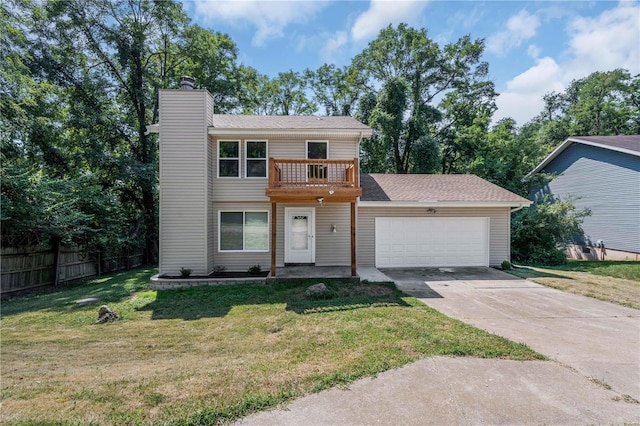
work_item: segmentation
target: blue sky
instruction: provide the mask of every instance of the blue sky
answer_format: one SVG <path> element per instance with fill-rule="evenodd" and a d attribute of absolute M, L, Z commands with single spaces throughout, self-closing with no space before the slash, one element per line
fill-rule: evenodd
<path fill-rule="evenodd" d="M 500 95 L 497 100 L 498 108 L 493 120 L 508 116 L 515 118 L 521 126 L 542 109 L 542 95 L 550 91 L 562 91 L 572 80 L 584 77 L 593 72 L 624 68 L 635 74 L 640 73 L 640 3 L 636 1 L 435 1 L 286 1 L 242 0 L 238 1 L 182 0 L 193 22 L 209 29 L 229 34 L 239 48 L 240 61 L 272 77 L 283 71 L 293 70 L 316 69 L 325 62 L 340 66 L 347 65 L 387 25 L 405 22 L 414 27 L 427 29 L 429 37 L 443 45 L 468 34 L 473 38 L 484 38 L 486 43 L 484 58 L 489 64 L 490 74 Z"/>

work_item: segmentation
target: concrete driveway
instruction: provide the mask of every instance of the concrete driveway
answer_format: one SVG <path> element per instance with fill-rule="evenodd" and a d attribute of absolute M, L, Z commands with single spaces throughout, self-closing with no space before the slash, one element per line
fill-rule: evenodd
<path fill-rule="evenodd" d="M 586 377 L 610 386 L 612 390 L 640 401 L 640 311 L 546 287 L 491 268 L 441 268 L 437 269 L 416 269 L 382 270 L 404 292 L 418 298 L 426 304 L 449 316 L 517 342 L 524 343 L 533 349 L 576 370 Z"/>
<path fill-rule="evenodd" d="M 404 367 L 353 383 L 346 389 L 333 389 L 298 399 L 282 409 L 260 412 L 242 419 L 239 424 L 247 425 L 405 424 L 409 425 L 442 424 L 636 424 L 640 423 L 640 335 L 640 311 L 554 290 L 490 268 L 453 268 L 445 269 L 382 270 L 402 290 L 447 315 L 517 342 L 521 342 L 549 357 L 552 361 L 518 361 L 490 359 L 436 357 L 424 359 Z"/>

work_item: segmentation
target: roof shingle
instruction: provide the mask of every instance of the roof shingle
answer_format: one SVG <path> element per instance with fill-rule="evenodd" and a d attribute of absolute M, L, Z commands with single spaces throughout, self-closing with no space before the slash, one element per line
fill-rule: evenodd
<path fill-rule="evenodd" d="M 528 200 L 474 175 L 438 175 L 416 174 L 362 174 L 361 179 L 361 184 L 363 191 L 361 201 L 402 201 L 425 202 L 497 202 L 530 203 Z"/>
<path fill-rule="evenodd" d="M 306 129 L 315 129 L 326 130 L 330 129 L 341 130 L 370 130 L 370 127 L 349 116 L 284 116 L 262 115 L 227 115 L 213 114 L 213 127 L 217 129 L 236 129 L 259 130 L 282 130 L 289 129 L 293 130 Z"/>
<path fill-rule="evenodd" d="M 617 148 L 640 152 L 640 135 L 619 135 L 617 136 L 585 136 L 571 137 L 568 139 L 575 141 L 583 141 L 595 143 L 612 148 Z"/>

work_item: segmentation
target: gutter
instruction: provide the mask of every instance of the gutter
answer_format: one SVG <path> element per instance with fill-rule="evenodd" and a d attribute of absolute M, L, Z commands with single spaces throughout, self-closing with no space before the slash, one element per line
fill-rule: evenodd
<path fill-rule="evenodd" d="M 515 207 L 518 209 L 528 206 L 533 203 L 529 201 L 516 202 L 484 201 L 426 201 L 359 201 L 358 206 L 363 208 L 370 207 L 421 207 L 444 208 L 478 208 Z"/>

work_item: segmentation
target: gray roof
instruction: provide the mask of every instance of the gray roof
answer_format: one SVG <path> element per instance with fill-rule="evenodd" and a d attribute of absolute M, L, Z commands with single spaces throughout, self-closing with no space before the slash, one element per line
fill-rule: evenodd
<path fill-rule="evenodd" d="M 640 135 L 619 135 L 617 136 L 588 136 L 570 137 L 569 140 L 582 143 L 589 142 L 613 149 L 621 149 L 639 152 L 640 154 Z"/>
<path fill-rule="evenodd" d="M 361 179 L 362 192 L 361 201 L 402 201 L 425 202 L 469 202 L 488 203 L 492 202 L 505 203 L 525 203 L 529 204 L 529 200 L 474 175 L 451 175 L 411 174 L 362 174 Z"/>
<path fill-rule="evenodd" d="M 597 147 L 635 156 L 640 156 L 640 135 L 620 135 L 616 136 L 583 136 L 569 137 L 523 178 L 527 179 L 534 174 L 542 170 L 548 164 L 565 150 L 569 146 L 574 143 L 579 143 Z"/>
<path fill-rule="evenodd" d="M 324 130 L 350 130 L 371 131 L 370 127 L 349 116 L 278 116 L 256 115 L 227 115 L 213 114 L 213 128 L 218 129 L 236 129 L 259 130 L 303 130 L 307 129 Z"/>

